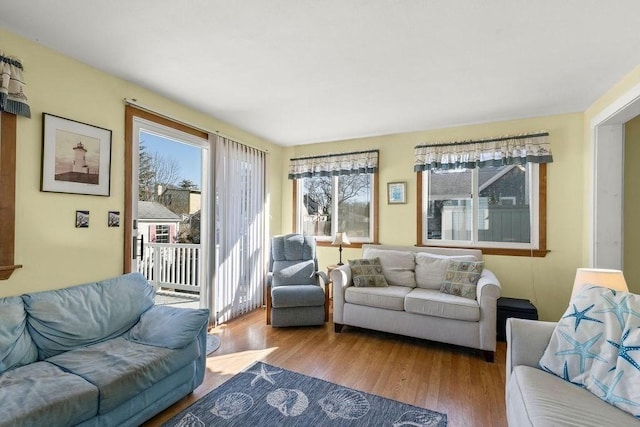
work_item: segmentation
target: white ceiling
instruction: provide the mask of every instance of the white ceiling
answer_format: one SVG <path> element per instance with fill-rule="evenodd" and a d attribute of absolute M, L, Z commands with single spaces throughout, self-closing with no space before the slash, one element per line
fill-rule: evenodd
<path fill-rule="evenodd" d="M 164 95 L 283 146 L 579 111 L 583 111 L 596 99 L 640 63 L 640 0 L 291 0 L 98 0 L 26 1 L 0 0 L 0 26 L 86 63 Z"/>

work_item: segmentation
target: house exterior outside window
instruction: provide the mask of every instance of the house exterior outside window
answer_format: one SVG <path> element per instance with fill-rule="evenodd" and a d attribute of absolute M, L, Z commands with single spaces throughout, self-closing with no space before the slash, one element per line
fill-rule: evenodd
<path fill-rule="evenodd" d="M 329 245 L 335 235 L 340 232 L 346 232 L 353 247 L 366 243 L 377 243 L 378 233 L 377 215 L 378 209 L 378 150 L 363 151 L 296 158 L 292 159 L 289 168 L 289 179 L 293 180 L 294 202 L 294 231 L 302 234 L 314 236 L 319 245 Z"/>
<path fill-rule="evenodd" d="M 352 242 L 366 243 L 374 241 L 374 200 L 375 174 L 360 174 L 329 177 L 319 177 L 303 178 L 296 180 L 298 193 L 296 198 L 299 202 L 296 211 L 297 224 L 296 229 L 299 233 L 315 236 L 318 242 L 326 241 L 330 242 L 336 233 L 345 231 Z"/>
<path fill-rule="evenodd" d="M 171 243 L 170 226 L 164 224 L 160 224 L 155 226 L 155 243 Z"/>
<path fill-rule="evenodd" d="M 546 176 L 547 164 L 553 162 L 547 132 L 500 137 L 481 140 L 423 144 L 415 147 L 414 171 L 417 172 L 419 211 L 417 245 L 425 245 L 481 248 L 487 254 L 546 256 Z"/>

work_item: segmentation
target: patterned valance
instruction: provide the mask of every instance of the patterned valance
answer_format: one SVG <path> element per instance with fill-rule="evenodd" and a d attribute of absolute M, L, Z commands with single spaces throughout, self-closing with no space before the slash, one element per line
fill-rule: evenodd
<path fill-rule="evenodd" d="M 435 169 L 449 169 L 512 165 L 531 163 L 549 163 L 553 161 L 547 132 L 533 134 L 509 136 L 473 141 L 466 141 L 420 145 L 415 147 L 414 172 Z"/>
<path fill-rule="evenodd" d="M 365 173 L 372 173 L 377 172 L 379 152 L 378 150 L 363 151 L 307 157 L 295 158 L 290 159 L 288 179 L 296 179 L 323 176 L 328 176 L 351 175 Z"/>
<path fill-rule="evenodd" d="M 0 111 L 6 111 L 6 112 L 27 117 L 31 116 L 30 110 L 24 90 L 23 67 L 19 59 L 6 57 L 0 49 Z"/>

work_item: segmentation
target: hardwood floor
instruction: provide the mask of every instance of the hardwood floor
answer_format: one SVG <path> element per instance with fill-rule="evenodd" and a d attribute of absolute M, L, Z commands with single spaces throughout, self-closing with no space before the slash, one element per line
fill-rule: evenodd
<path fill-rule="evenodd" d="M 448 414 L 449 426 L 506 426 L 504 394 L 506 344 L 499 341 L 494 363 L 486 363 L 481 353 L 470 349 L 346 326 L 338 335 L 333 330 L 333 323 L 329 322 L 322 327 L 275 328 L 265 325 L 265 309 L 260 309 L 212 330 L 221 340 L 221 347 L 208 358 L 204 382 L 196 391 L 146 423 L 145 426 L 158 426 L 237 373 L 257 360 L 287 369 L 363 391 Z"/>

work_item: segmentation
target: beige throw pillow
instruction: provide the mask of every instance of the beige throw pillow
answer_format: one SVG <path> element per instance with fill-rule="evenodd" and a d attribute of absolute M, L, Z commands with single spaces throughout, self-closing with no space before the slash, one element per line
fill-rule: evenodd
<path fill-rule="evenodd" d="M 445 276 L 440 289 L 443 293 L 455 295 L 471 299 L 476 299 L 476 290 L 478 281 L 482 273 L 484 266 L 484 262 L 480 261 L 476 262 L 450 260 Z"/>
<path fill-rule="evenodd" d="M 382 266 L 382 271 L 389 285 L 393 285 L 411 287 L 416 287 L 415 274 L 415 257 L 413 253 L 408 251 L 403 251 L 384 249 L 368 248 L 363 252 L 363 257 L 368 259 L 373 258 L 379 258 Z"/>
<path fill-rule="evenodd" d="M 452 256 L 439 255 L 428 253 L 420 252 L 415 254 L 416 261 L 415 278 L 418 288 L 439 290 L 444 280 L 445 274 L 450 260 L 467 261 L 477 261 L 476 257 L 472 255 Z"/>
<path fill-rule="evenodd" d="M 353 282 L 356 287 L 387 287 L 388 285 L 384 275 L 382 273 L 382 268 L 379 258 L 374 258 L 372 259 L 361 259 L 349 260 L 349 265 L 351 269 Z"/>

